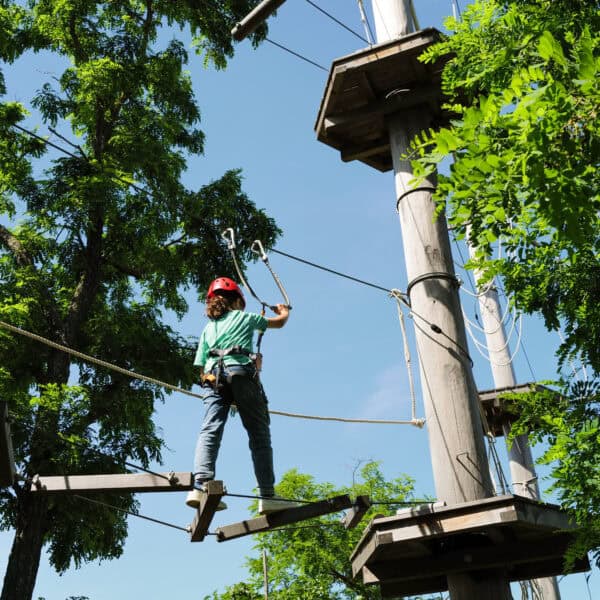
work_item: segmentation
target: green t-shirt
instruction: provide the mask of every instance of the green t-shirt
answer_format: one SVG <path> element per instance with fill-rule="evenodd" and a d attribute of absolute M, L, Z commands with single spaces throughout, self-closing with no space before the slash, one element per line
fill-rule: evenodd
<path fill-rule="evenodd" d="M 213 349 L 226 349 L 235 346 L 239 346 L 253 352 L 253 343 L 254 331 L 265 332 L 268 322 L 266 318 L 258 314 L 235 310 L 226 313 L 217 320 L 211 320 L 204 329 L 201 335 L 193 365 L 204 367 L 204 372 L 209 372 L 218 360 L 218 357 L 209 357 L 209 351 Z M 237 365 L 250 363 L 251 359 L 244 355 L 229 355 L 224 358 L 225 365 Z"/>

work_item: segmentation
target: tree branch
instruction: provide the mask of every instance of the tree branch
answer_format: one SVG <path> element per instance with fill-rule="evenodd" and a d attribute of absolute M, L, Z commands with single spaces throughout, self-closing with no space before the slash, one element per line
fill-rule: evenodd
<path fill-rule="evenodd" d="M 19 240 L 6 228 L 0 224 L 0 241 L 4 247 L 10 251 L 14 257 L 19 267 L 29 266 L 33 265 L 33 259 L 29 253 L 25 249 Z"/>

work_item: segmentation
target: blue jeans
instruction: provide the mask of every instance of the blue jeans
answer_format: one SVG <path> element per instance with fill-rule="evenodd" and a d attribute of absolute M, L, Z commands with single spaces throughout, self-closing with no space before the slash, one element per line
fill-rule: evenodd
<path fill-rule="evenodd" d="M 197 443 L 194 460 L 194 475 L 196 481 L 201 482 L 214 479 L 216 462 L 225 426 L 232 402 L 236 404 L 242 423 L 248 434 L 251 454 L 260 496 L 272 496 L 274 492 L 274 475 L 270 428 L 270 420 L 267 400 L 261 384 L 255 376 L 255 370 L 253 366 L 226 367 L 219 375 L 220 384 L 225 384 L 217 390 L 210 393 L 204 400 L 206 412 Z M 230 376 L 230 383 L 226 383 L 228 376 Z"/>

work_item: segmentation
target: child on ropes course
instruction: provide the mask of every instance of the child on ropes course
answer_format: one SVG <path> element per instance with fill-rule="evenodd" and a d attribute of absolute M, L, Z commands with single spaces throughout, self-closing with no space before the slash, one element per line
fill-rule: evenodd
<path fill-rule="evenodd" d="M 245 311 L 245 299 L 237 283 L 226 277 L 219 277 L 210 284 L 207 295 L 206 314 L 210 320 L 201 334 L 194 364 L 200 367 L 202 386 L 213 389 L 204 400 L 206 411 L 197 443 L 194 460 L 194 489 L 187 495 L 186 504 L 194 508 L 198 507 L 205 491 L 203 484 L 214 478 L 216 461 L 224 429 L 231 406 L 235 404 L 243 425 L 248 434 L 251 453 L 259 494 L 259 513 L 263 515 L 298 505 L 274 496 L 274 471 L 267 400 L 258 377 L 257 355 L 253 354 L 253 339 L 254 331 L 264 332 L 266 328 L 282 328 L 289 317 L 288 307 L 280 303 L 273 308 L 276 316 L 269 318 Z M 217 510 L 223 510 L 227 506 L 221 501 Z"/>

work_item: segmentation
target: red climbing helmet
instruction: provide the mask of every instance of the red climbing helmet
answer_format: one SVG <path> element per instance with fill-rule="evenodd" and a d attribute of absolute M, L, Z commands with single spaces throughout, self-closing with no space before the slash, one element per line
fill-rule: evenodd
<path fill-rule="evenodd" d="M 211 299 L 215 296 L 217 291 L 224 291 L 233 292 L 237 294 L 241 299 L 245 308 L 245 299 L 241 290 L 237 283 L 231 279 L 226 277 L 219 277 L 212 281 L 208 289 L 207 295 L 207 299 Z"/>

